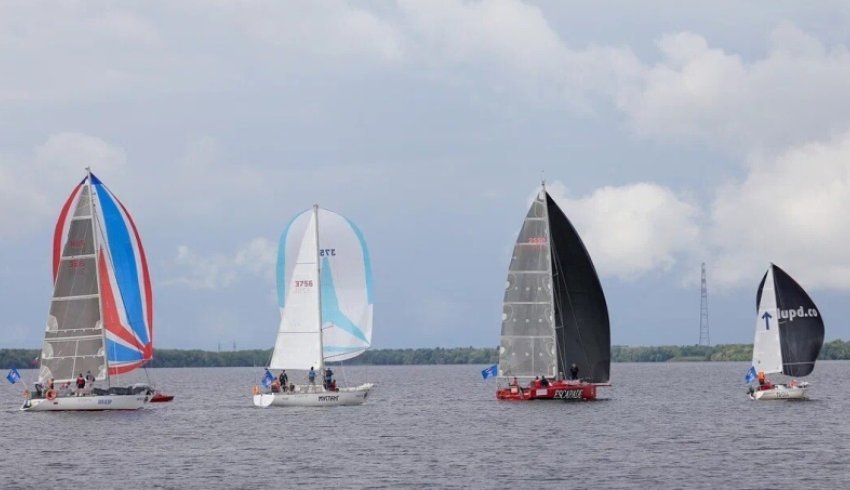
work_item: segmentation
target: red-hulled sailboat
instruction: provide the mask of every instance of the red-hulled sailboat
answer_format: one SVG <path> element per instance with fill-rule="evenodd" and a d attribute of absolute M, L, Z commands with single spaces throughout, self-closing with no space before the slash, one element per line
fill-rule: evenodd
<path fill-rule="evenodd" d="M 598 386 L 609 386 L 610 360 L 610 330 L 607 306 L 600 282 L 590 257 L 576 230 L 546 190 L 544 183 L 528 212 L 516 242 L 508 273 L 504 302 L 498 372 L 499 384 L 497 399 L 504 400 L 595 400 Z"/>

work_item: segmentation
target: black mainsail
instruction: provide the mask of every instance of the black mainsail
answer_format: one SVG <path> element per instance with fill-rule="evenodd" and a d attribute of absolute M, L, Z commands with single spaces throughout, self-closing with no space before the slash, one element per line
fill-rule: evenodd
<path fill-rule="evenodd" d="M 602 288 L 591 259 L 578 233 L 544 187 L 538 194 L 527 213 L 515 245 L 509 269 L 504 299 L 499 364 L 499 375 L 505 377 L 532 378 L 536 376 L 563 377 L 573 363 L 578 366 L 580 378 L 592 383 L 608 383 L 610 370 L 610 328 L 607 307 Z"/>

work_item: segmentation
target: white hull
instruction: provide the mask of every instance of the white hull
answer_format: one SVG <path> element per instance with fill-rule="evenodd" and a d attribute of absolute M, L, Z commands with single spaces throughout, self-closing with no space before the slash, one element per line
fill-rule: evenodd
<path fill-rule="evenodd" d="M 755 391 L 749 396 L 754 400 L 782 400 L 805 399 L 808 386 L 801 386 L 791 387 L 784 385 L 775 385 L 773 389 Z"/>
<path fill-rule="evenodd" d="M 150 395 L 142 394 L 135 395 L 115 395 L 68 397 L 60 397 L 50 400 L 43 398 L 27 400 L 21 408 L 22 411 L 91 411 L 114 410 L 136 410 L 141 408 L 150 400 Z"/>
<path fill-rule="evenodd" d="M 327 391 L 320 387 L 308 386 L 296 386 L 295 391 L 279 393 L 273 393 L 257 394 L 253 396 L 253 402 L 255 406 L 264 408 L 270 406 L 310 407 L 323 406 L 337 406 L 360 405 L 365 402 L 369 392 L 374 385 L 370 383 L 351 388 L 341 388 L 337 391 Z"/>

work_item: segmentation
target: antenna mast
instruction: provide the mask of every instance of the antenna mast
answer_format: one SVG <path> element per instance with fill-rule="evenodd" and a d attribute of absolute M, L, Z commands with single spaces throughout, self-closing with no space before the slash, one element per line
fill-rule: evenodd
<path fill-rule="evenodd" d="M 701 297 L 700 320 L 700 328 L 699 345 L 704 346 L 710 346 L 708 307 L 708 299 L 706 275 L 706 267 L 704 261 L 701 265 Z"/>

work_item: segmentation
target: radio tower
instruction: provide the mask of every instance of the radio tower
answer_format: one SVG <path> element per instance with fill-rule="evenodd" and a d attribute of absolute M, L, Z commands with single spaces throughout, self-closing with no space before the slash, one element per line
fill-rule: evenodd
<path fill-rule="evenodd" d="M 710 346 L 709 328 L 708 309 L 708 299 L 706 277 L 706 269 L 704 261 L 701 265 L 701 297 L 700 320 L 700 330 L 699 345 L 704 346 Z"/>

